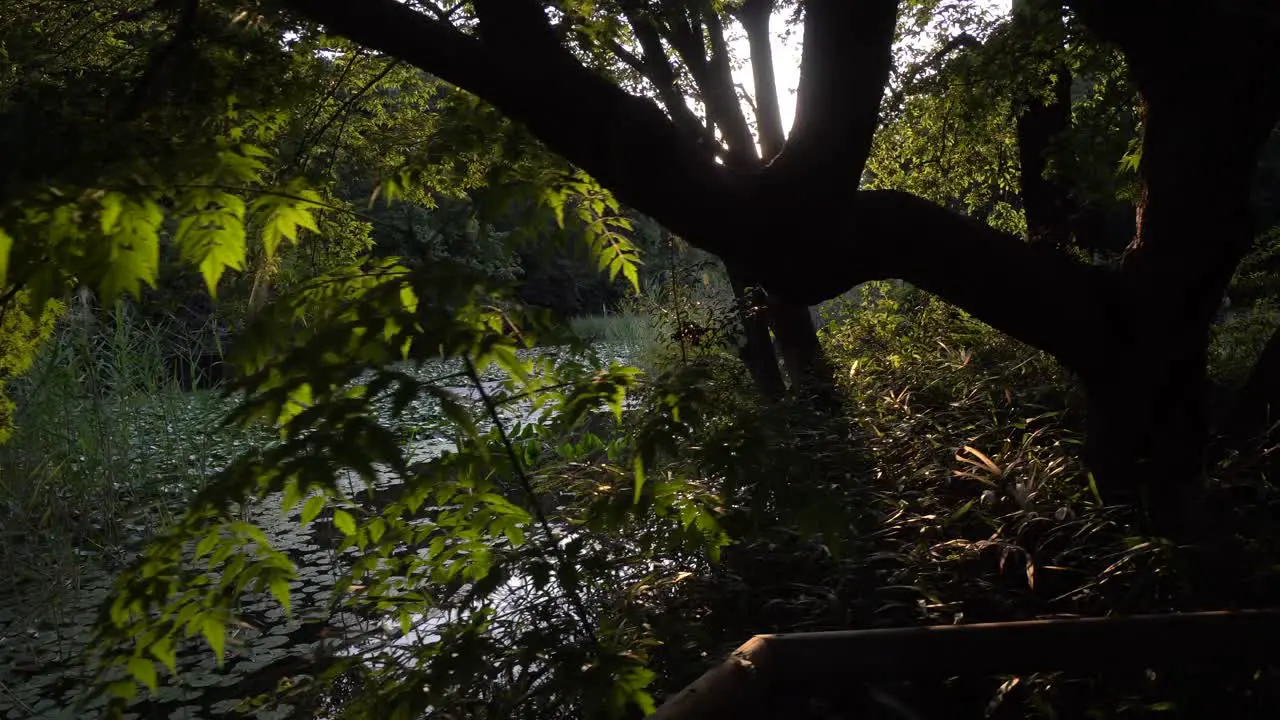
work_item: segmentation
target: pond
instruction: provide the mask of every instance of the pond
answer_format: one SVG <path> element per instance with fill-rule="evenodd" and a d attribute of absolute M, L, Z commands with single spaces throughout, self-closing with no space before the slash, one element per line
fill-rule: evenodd
<path fill-rule="evenodd" d="M 330 610 L 328 602 L 344 566 L 336 549 L 340 535 L 323 519 L 303 527 L 300 506 L 286 516 L 279 513 L 280 498 L 274 496 L 248 509 L 246 518 L 263 528 L 274 545 L 289 554 L 299 570 L 290 585 L 292 609 L 287 613 L 268 595 L 244 597 L 239 627 L 228 627 L 225 662 L 219 666 L 207 647 L 193 640 L 178 652 L 178 676 L 165 678 L 156 693 L 144 693 L 129 706 L 131 718 L 167 718 L 256 717 L 265 720 L 303 715 L 302 709 L 285 705 L 256 712 L 242 706 L 240 699 L 274 691 L 279 685 L 312 675 L 323 667 L 324 658 L 370 643 L 425 643 L 435 639 L 431 619 L 421 619 L 408 635 L 386 631 L 382 622 Z M 73 708 L 91 677 L 80 656 L 90 638 L 100 604 L 109 596 L 114 575 L 108 567 L 84 567 L 77 584 L 57 613 L 42 613 L 55 619 L 32 623 L 27 607 L 0 607 L 0 720 L 41 719 L 80 717 Z M 409 448 L 414 458 L 432 458 L 455 447 L 445 436 L 437 435 L 416 437 Z M 398 481 L 388 478 L 379 480 L 371 494 L 353 477 L 348 488 L 351 498 L 377 498 Z M 507 422 L 535 421 L 527 402 L 502 409 Z M 475 389 L 460 385 L 451 389 L 474 406 L 480 399 Z M 514 577 L 507 582 L 506 593 L 519 594 L 525 579 Z M 610 348 L 600 355 L 612 359 L 625 358 L 625 349 Z M 92 717 L 106 702 L 99 698 L 83 716 Z M 482 384 L 495 391 L 502 379 L 490 376 Z M 323 715 L 321 707 L 307 708 L 306 717 Z"/>

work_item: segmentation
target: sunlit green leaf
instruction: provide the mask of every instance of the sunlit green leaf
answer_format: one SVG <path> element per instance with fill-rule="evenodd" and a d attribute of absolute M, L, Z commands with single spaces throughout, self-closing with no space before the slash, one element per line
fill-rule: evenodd
<path fill-rule="evenodd" d="M 127 665 L 128 672 L 137 680 L 151 690 L 155 691 L 157 683 L 157 675 L 154 662 L 148 659 L 139 657 L 129 658 Z"/>
<path fill-rule="evenodd" d="M 356 535 L 356 523 L 354 517 L 346 511 L 341 509 L 334 509 L 333 525 L 346 536 Z"/>
<path fill-rule="evenodd" d="M 321 495 L 316 495 L 309 498 L 304 505 L 301 515 L 301 521 L 303 525 L 309 525 L 322 512 L 327 502 L 326 496 Z"/>
<path fill-rule="evenodd" d="M 225 644 L 225 624 L 219 619 L 211 615 L 205 615 L 201 622 L 201 633 L 208 643 L 220 665 L 223 659 Z"/>

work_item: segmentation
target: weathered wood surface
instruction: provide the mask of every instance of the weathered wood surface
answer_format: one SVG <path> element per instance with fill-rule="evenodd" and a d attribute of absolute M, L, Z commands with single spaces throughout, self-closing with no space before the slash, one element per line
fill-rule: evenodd
<path fill-rule="evenodd" d="M 1205 665 L 1262 663 L 1280 656 L 1280 610 L 1242 610 L 1120 617 L 1054 619 L 1018 622 L 765 635 L 754 637 L 727 659 L 663 704 L 651 718 L 655 720 L 761 720 L 774 717 L 772 702 L 780 690 L 821 694 L 825 688 L 838 688 L 850 682 L 923 676 L 989 675 L 1044 671 L 1084 671 Z"/>

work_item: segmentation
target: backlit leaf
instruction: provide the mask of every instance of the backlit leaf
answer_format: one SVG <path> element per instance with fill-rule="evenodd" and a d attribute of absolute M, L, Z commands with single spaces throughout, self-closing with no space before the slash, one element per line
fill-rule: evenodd
<path fill-rule="evenodd" d="M 139 657 L 133 657 L 128 660 L 127 669 L 132 676 L 151 690 L 155 691 L 157 684 L 157 675 L 154 662 L 148 659 Z"/>
<path fill-rule="evenodd" d="M 333 523 L 336 528 L 348 536 L 356 534 L 356 523 L 352 515 L 346 511 L 341 509 L 335 509 L 333 519 Z"/>

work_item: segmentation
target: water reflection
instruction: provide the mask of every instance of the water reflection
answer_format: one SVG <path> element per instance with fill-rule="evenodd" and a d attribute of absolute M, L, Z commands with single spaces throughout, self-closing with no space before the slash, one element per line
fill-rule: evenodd
<path fill-rule="evenodd" d="M 131 718 L 179 718 L 240 717 L 239 698 L 273 692 L 281 681 L 313 675 L 328 657 L 358 654 L 384 662 L 408 662 L 412 649 L 441 640 L 440 629 L 453 619 L 442 611 L 413 616 L 408 634 L 381 618 L 363 618 L 346 611 L 331 611 L 332 588 L 345 571 L 334 537 L 326 522 L 301 526 L 300 507 L 284 517 L 279 511 L 281 498 L 275 495 L 247 509 L 245 519 L 262 527 L 275 547 L 287 552 L 298 567 L 297 577 L 290 585 L 293 614 L 287 614 L 268 596 L 245 597 L 241 608 L 243 623 L 228 629 L 225 664 L 218 666 L 208 649 L 196 640 L 186 643 L 178 652 L 178 674 L 153 693 L 145 693 L 129 707 Z M 54 620 L 31 624 L 29 608 L 0 607 L 0 720 L 80 718 L 72 708 L 89 681 L 90 674 L 80 661 L 80 653 L 90 639 L 98 608 L 111 591 L 113 575 L 107 568 L 84 568 L 77 586 Z M 528 576 L 512 575 L 487 599 L 498 621 L 518 622 L 519 611 L 536 595 L 558 604 L 560 595 L 553 580 L 539 588 Z M 409 453 L 411 461 L 426 461 L 457 448 L 447 438 L 429 437 L 415 441 Z M 545 410 L 535 411 L 529 398 L 501 406 L 505 422 L 515 424 L 545 421 Z M 347 479 L 349 496 L 357 500 L 391 493 L 400 480 L 383 476 L 370 489 L 354 476 Z M 264 720 L 291 716 L 295 708 L 286 705 L 250 714 Z M 473 407 L 480 400 L 476 388 L 458 387 L 452 390 Z M 491 379 L 483 381 L 486 392 L 501 395 L 502 381 Z M 574 537 L 564 527 L 554 529 L 562 545 Z M 95 717 L 106 699 L 91 704 L 83 716 Z M 542 542 L 535 532 L 529 532 L 529 542 Z M 434 508 L 421 511 L 429 518 Z"/>

